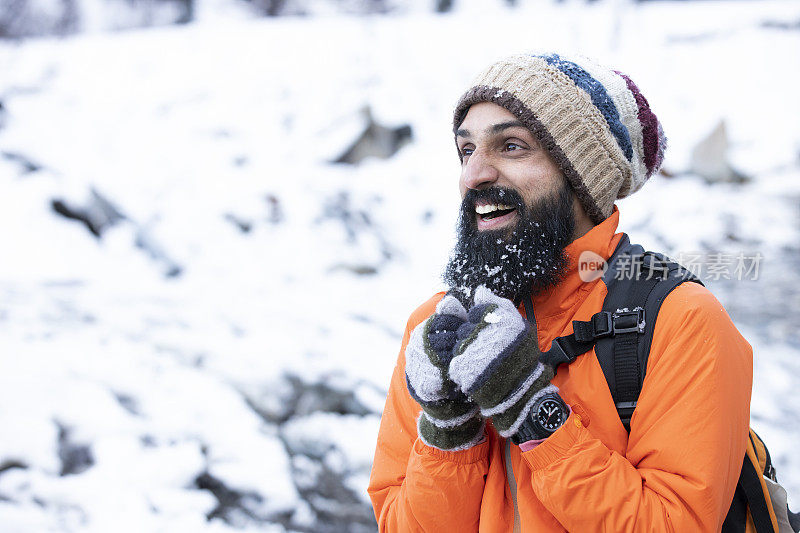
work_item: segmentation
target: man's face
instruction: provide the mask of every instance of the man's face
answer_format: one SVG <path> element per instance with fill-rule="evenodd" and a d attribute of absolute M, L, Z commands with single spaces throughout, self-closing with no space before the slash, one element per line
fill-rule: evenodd
<path fill-rule="evenodd" d="M 574 197 L 561 172 L 529 130 L 504 108 L 490 103 L 481 103 L 471 107 L 457 133 L 457 141 L 462 163 L 460 186 L 462 201 L 457 243 L 444 273 L 444 279 L 467 304 L 478 285 L 484 285 L 500 296 L 518 301 L 527 293 L 538 293 L 554 285 L 562 278 L 568 262 L 564 249 L 575 233 Z"/>
<path fill-rule="evenodd" d="M 457 144 L 462 163 L 459 187 L 462 199 L 470 189 L 481 190 L 494 187 L 512 189 L 518 192 L 525 204 L 529 206 L 544 198 L 554 196 L 564 183 L 564 177 L 555 163 L 533 134 L 507 109 L 489 102 L 483 102 L 471 106 L 456 134 Z M 519 213 L 512 206 L 481 199 L 476 202 L 474 216 L 478 230 L 506 230 L 513 227 L 519 219 Z"/>

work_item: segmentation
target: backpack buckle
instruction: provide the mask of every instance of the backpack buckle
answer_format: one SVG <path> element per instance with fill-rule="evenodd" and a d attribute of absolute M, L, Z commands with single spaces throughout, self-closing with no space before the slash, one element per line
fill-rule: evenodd
<path fill-rule="evenodd" d="M 633 311 L 627 311 L 614 313 L 612 316 L 613 320 L 613 335 L 629 333 L 643 333 L 644 329 L 644 309 L 639 308 Z"/>
<path fill-rule="evenodd" d="M 623 402 L 616 402 L 615 405 L 617 409 L 618 414 L 623 425 L 628 432 L 630 432 L 630 424 L 632 417 L 634 411 L 637 405 L 637 401 L 625 401 Z"/>
<path fill-rule="evenodd" d="M 612 313 L 606 311 L 602 311 L 595 314 L 592 318 L 592 333 L 594 339 L 602 338 L 613 335 L 614 331 Z"/>
<path fill-rule="evenodd" d="M 541 363 L 550 365 L 555 370 L 561 364 L 571 364 L 577 357 L 577 355 L 571 355 L 561 346 L 559 338 L 557 338 L 552 341 L 550 349 L 539 356 L 539 360 Z"/>

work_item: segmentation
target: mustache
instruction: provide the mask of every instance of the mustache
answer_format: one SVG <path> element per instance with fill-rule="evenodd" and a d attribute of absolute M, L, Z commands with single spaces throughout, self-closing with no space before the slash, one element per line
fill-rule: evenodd
<path fill-rule="evenodd" d="M 505 187 L 491 187 L 484 189 L 469 189 L 462 200 L 462 205 L 469 207 L 474 208 L 478 201 L 482 201 L 507 205 L 519 208 L 524 207 L 524 201 L 520 193 L 513 188 Z"/>

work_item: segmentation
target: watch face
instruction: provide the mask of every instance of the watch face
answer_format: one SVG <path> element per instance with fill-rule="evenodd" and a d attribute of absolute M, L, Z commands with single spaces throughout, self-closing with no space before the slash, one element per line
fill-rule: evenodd
<path fill-rule="evenodd" d="M 545 398 L 538 406 L 536 413 L 536 420 L 542 428 L 549 432 L 553 432 L 559 428 L 566 420 L 567 414 L 563 402 L 550 398 Z"/>

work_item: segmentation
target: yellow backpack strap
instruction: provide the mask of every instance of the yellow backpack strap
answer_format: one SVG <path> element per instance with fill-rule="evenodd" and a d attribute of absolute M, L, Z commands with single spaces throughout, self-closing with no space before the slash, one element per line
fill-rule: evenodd
<path fill-rule="evenodd" d="M 750 439 L 754 449 L 755 453 L 758 458 L 758 469 L 766 477 L 774 481 L 777 481 L 774 465 L 772 463 L 769 452 L 763 441 L 751 427 L 750 432 Z"/>
<path fill-rule="evenodd" d="M 763 475 L 766 462 L 766 450 L 760 438 L 751 430 L 740 476 L 739 485 L 745 493 L 751 517 L 757 533 L 775 533 L 779 532 L 777 519 L 772 508 L 770 495 Z M 761 451 L 761 457 L 758 456 Z"/>

